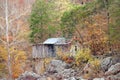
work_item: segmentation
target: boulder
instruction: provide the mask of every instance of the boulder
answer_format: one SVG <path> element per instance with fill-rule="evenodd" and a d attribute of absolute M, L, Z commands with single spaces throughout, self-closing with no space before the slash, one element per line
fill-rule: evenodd
<path fill-rule="evenodd" d="M 26 70 L 26 72 L 19 76 L 19 78 L 15 80 L 39 80 L 40 76 L 38 74 L 31 72 L 27 72 Z"/>
<path fill-rule="evenodd" d="M 60 74 L 64 77 L 62 78 L 67 78 L 75 76 L 75 71 L 72 69 L 64 69 Z"/>
<path fill-rule="evenodd" d="M 81 77 L 77 77 L 76 80 L 86 80 L 88 79 L 84 79 Z"/>
<path fill-rule="evenodd" d="M 95 78 L 92 80 L 106 80 L 103 78 Z"/>
<path fill-rule="evenodd" d="M 105 75 L 114 75 L 118 73 L 120 73 L 120 63 L 116 63 L 118 64 L 113 65 L 109 68 L 107 72 L 105 72 Z"/>
<path fill-rule="evenodd" d="M 116 63 L 118 64 L 113 65 L 109 68 L 107 72 L 105 72 L 106 77 L 107 75 L 106 80 L 120 80 L 120 63 Z"/>
<path fill-rule="evenodd" d="M 48 66 L 47 71 L 49 73 L 58 73 L 64 70 L 66 65 L 66 63 L 61 61 L 62 60 L 52 60 Z"/>
<path fill-rule="evenodd" d="M 71 78 L 63 79 L 64 80 L 86 80 L 88 79 L 84 79 L 81 77 L 77 78 L 73 77 L 69 77 Z"/>
<path fill-rule="evenodd" d="M 5 78 L 1 78 L 3 79 L 0 79 L 1 80 L 8 80 Z"/>
<path fill-rule="evenodd" d="M 76 80 L 75 77 L 71 77 L 67 79 L 63 79 L 66 80 Z"/>
<path fill-rule="evenodd" d="M 51 76 L 52 75 L 52 77 L 55 77 L 58 80 L 68 79 L 68 78 L 71 78 L 70 80 L 72 79 L 73 80 L 72 78 L 74 77 L 75 78 L 75 76 L 77 74 L 77 72 L 71 68 L 70 68 L 71 65 L 68 64 L 64 62 L 61 61 L 61 60 L 52 60 L 48 66 L 46 73 L 48 76 Z M 69 67 L 68 66 L 69 66 Z M 71 77 L 72 77 L 72 78 Z"/>
<path fill-rule="evenodd" d="M 57 79 L 57 80 L 66 79 L 73 77 L 75 77 L 76 72 L 72 69 L 64 69 L 63 71 L 56 73 L 55 73 L 51 75 Z"/>
<path fill-rule="evenodd" d="M 116 63 L 120 62 L 120 59 L 117 57 L 106 57 L 108 58 L 104 58 L 101 62 L 101 68 L 104 72 L 108 70 L 111 66 L 112 65 L 116 64 Z"/>
<path fill-rule="evenodd" d="M 119 74 L 107 76 L 105 80 L 120 80 L 120 73 L 117 73 Z"/>

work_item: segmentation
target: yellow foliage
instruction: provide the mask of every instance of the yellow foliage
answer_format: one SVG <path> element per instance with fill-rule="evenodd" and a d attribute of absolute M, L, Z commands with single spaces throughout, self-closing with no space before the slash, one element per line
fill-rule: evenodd
<path fill-rule="evenodd" d="M 75 60 L 78 67 L 81 63 L 87 63 L 87 62 L 92 60 L 93 59 L 91 53 L 90 49 L 86 48 L 85 49 L 79 50 L 75 56 Z"/>
<path fill-rule="evenodd" d="M 87 27 L 85 28 L 85 31 L 83 29 L 85 37 L 83 37 L 83 38 L 85 42 L 88 43 L 86 45 L 88 45 L 91 50 L 91 51 L 93 54 L 103 54 L 106 53 L 107 50 L 107 47 L 106 46 L 107 46 L 108 36 L 106 35 L 106 32 L 108 30 L 106 26 L 107 26 L 107 23 L 106 23 L 106 16 L 104 16 L 104 13 L 101 13 L 101 14 L 96 14 L 97 15 L 91 16 L 91 21 L 90 20 L 88 17 L 84 22 L 84 23 Z M 92 23 L 91 21 L 93 21 Z"/>
<path fill-rule="evenodd" d="M 7 60 L 7 52 L 4 46 L 0 46 L 0 57 L 5 60 Z"/>
<path fill-rule="evenodd" d="M 91 63 L 89 64 L 93 65 L 93 68 L 97 70 L 99 69 L 100 65 L 100 60 L 96 59 L 93 60 L 89 62 Z"/>
<path fill-rule="evenodd" d="M 50 62 L 53 58 L 46 58 L 44 59 L 45 63 L 45 64 L 49 64 Z"/>
<path fill-rule="evenodd" d="M 13 61 L 14 59 L 14 63 L 12 63 L 13 77 L 16 78 L 23 72 L 23 67 L 26 65 L 24 64 L 26 59 L 27 59 L 27 57 L 24 51 L 14 50 L 14 54 L 13 52 L 12 57 L 14 58 Z M 14 57 L 13 57 L 13 56 L 14 56 Z"/>
<path fill-rule="evenodd" d="M 57 49 L 57 57 L 62 60 L 65 61 L 66 60 L 69 55 L 70 57 L 70 54 L 68 53 L 62 52 L 62 50 L 58 48 Z"/>
<path fill-rule="evenodd" d="M 45 59 L 40 59 L 42 60 L 38 63 L 37 64 L 41 63 L 40 64 L 40 66 L 38 70 L 40 74 L 43 74 L 45 72 L 46 68 L 50 62 L 53 58 L 43 58 Z"/>
<path fill-rule="evenodd" d="M 100 70 L 100 60 L 96 59 L 91 60 L 93 61 L 89 61 L 90 65 L 87 69 L 88 70 L 86 74 L 85 72 L 83 75 L 83 76 L 85 79 L 94 78 L 95 77 L 99 77 L 100 73 L 101 75 Z M 89 68 L 90 69 L 88 69 L 88 68 Z"/>
<path fill-rule="evenodd" d="M 11 47 L 10 50 L 11 60 L 11 64 L 13 76 L 13 78 L 16 78 L 22 73 L 23 69 L 22 69 L 25 64 L 24 64 L 26 59 L 27 59 L 26 53 L 25 52 L 21 50 L 17 50 L 13 47 Z M 8 54 L 7 51 L 4 46 L 0 46 L 0 58 L 1 56 L 3 60 L 7 63 Z M 7 68 L 7 65 L 6 66 Z"/>

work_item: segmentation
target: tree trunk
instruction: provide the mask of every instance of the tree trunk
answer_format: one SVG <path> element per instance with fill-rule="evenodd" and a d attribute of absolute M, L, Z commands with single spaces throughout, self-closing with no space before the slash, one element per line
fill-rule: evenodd
<path fill-rule="evenodd" d="M 11 57 L 9 47 L 9 28 L 8 15 L 8 0 L 6 0 L 5 5 L 5 12 L 6 26 L 6 48 L 8 55 L 8 59 L 7 64 L 9 75 L 9 80 L 12 80 L 12 75 L 11 62 Z"/>
<path fill-rule="evenodd" d="M 8 66 L 9 78 L 8 76 L 9 80 L 14 80 L 12 78 L 12 74 L 11 61 L 11 57 L 9 47 L 8 43 L 6 46 L 6 47 L 8 55 L 7 68 Z"/>

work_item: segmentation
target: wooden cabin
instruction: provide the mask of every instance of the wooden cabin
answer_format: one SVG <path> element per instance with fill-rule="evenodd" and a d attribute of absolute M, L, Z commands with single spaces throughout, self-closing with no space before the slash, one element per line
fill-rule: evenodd
<path fill-rule="evenodd" d="M 65 38 L 50 38 L 48 39 L 41 44 L 39 44 L 33 45 L 32 56 L 34 58 L 41 58 L 52 57 L 56 57 L 56 55 L 59 49 L 60 50 L 62 51 L 60 52 L 65 52 L 63 53 L 68 52 L 69 52 L 69 44 L 67 43 Z"/>

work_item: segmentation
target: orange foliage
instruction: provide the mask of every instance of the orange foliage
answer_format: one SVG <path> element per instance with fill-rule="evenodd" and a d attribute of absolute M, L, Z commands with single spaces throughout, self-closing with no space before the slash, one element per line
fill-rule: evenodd
<path fill-rule="evenodd" d="M 14 47 L 11 47 L 10 50 L 11 53 L 12 51 L 11 56 L 11 60 L 12 74 L 13 78 L 17 78 L 23 71 L 23 67 L 25 66 L 25 62 L 27 58 L 25 52 L 20 50 L 15 50 Z M 6 56 L 8 56 L 7 51 L 4 46 L 0 46 L 0 54 L 2 58 L 3 58 L 6 63 L 7 63 L 7 61 L 8 57 Z M 6 66 L 7 68 L 7 65 Z"/>
<path fill-rule="evenodd" d="M 103 54 L 106 50 L 107 52 L 107 39 L 108 41 L 106 32 L 107 30 L 107 29 L 106 25 L 107 27 L 106 18 L 107 17 L 103 16 L 104 13 L 101 14 L 97 14 L 92 17 L 92 21 L 89 20 L 91 19 L 87 19 L 85 20 L 85 24 L 87 27 L 85 29 L 86 32 L 84 32 L 84 42 L 87 43 L 87 44 L 91 50 L 93 54 Z"/>
<path fill-rule="evenodd" d="M 12 36 L 8 36 L 10 43 L 13 39 L 13 37 Z M 2 40 L 6 41 L 7 39 L 5 35 L 4 37 L 3 35 Z"/>
<path fill-rule="evenodd" d="M 65 62 L 68 63 L 70 63 L 74 62 L 74 59 L 73 59 L 69 57 Z"/>
<path fill-rule="evenodd" d="M 65 56 L 61 56 L 61 59 L 67 63 L 71 63 L 74 62 L 74 57 L 72 57 L 68 55 L 63 55 Z"/>

